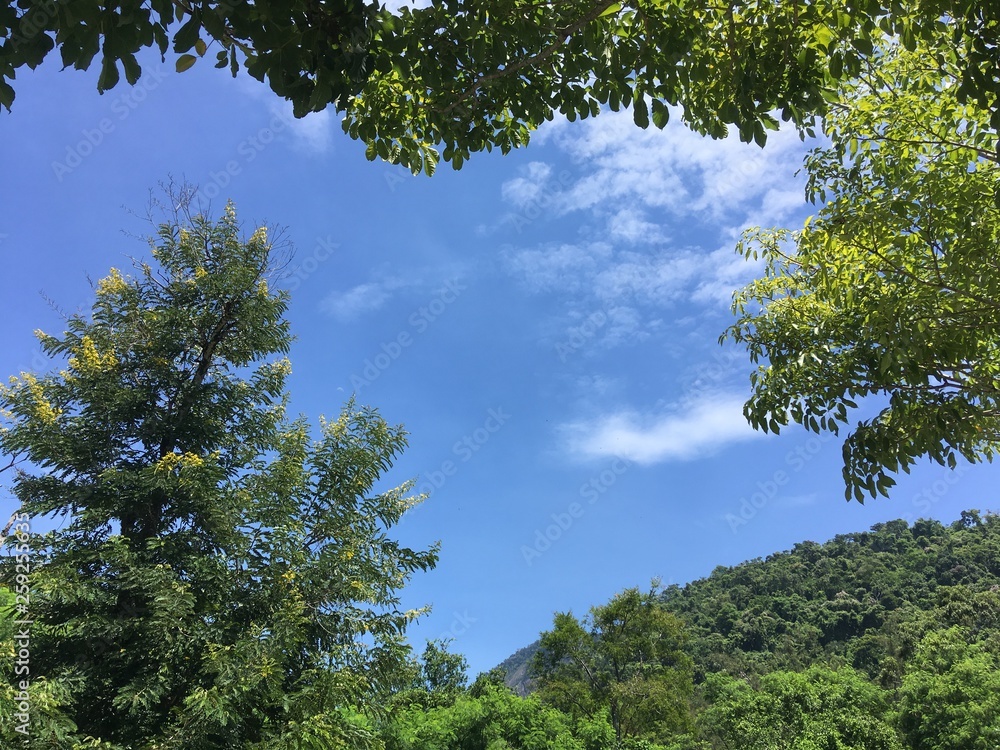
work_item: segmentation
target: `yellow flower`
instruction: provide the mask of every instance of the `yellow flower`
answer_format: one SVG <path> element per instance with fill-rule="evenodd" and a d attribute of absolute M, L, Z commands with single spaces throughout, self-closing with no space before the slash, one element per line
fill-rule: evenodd
<path fill-rule="evenodd" d="M 33 402 L 33 417 L 42 424 L 49 426 L 54 425 L 58 417 L 62 414 L 62 410 L 53 407 L 46 396 L 42 385 L 32 373 L 22 373 L 21 378 L 11 377 L 10 381 L 12 385 L 16 384 L 20 381 L 28 392 Z"/>
<path fill-rule="evenodd" d="M 92 374 L 111 369 L 117 364 L 117 359 L 113 348 L 103 355 L 99 354 L 90 336 L 84 336 L 75 356 L 69 359 L 70 368 L 82 374 Z"/>
<path fill-rule="evenodd" d="M 178 470 L 188 468 L 195 468 L 203 466 L 204 462 L 202 458 L 195 454 L 187 452 L 185 453 L 169 453 L 158 461 L 154 467 L 154 473 L 169 473 Z"/>
<path fill-rule="evenodd" d="M 119 294 L 127 289 L 128 286 L 118 269 L 112 268 L 108 277 L 100 280 L 97 286 L 97 295 L 114 294 Z"/>

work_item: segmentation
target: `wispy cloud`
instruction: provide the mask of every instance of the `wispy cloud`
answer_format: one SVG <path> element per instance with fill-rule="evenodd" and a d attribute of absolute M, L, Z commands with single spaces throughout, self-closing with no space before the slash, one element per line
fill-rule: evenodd
<path fill-rule="evenodd" d="M 803 147 L 795 131 L 789 128 L 770 134 L 766 149 L 740 142 L 735 133 L 720 141 L 701 136 L 686 128 L 676 116 L 664 130 L 636 130 L 630 112 L 604 113 L 573 128 L 557 128 L 549 138 L 583 167 L 580 179 L 560 196 L 562 211 L 593 209 L 603 211 L 610 205 L 613 216 L 624 201 L 633 206 L 662 209 L 676 217 L 699 217 L 707 222 L 727 218 L 736 220 L 753 207 L 763 202 L 770 193 L 790 193 L 796 200 L 771 200 L 772 219 L 779 221 L 804 202 L 801 180 L 793 177 L 802 161 Z"/>
<path fill-rule="evenodd" d="M 644 211 L 631 207 L 624 207 L 608 218 L 608 230 L 613 239 L 621 240 L 631 244 L 649 244 L 662 243 L 667 239 L 662 226 L 646 220 L 646 215 Z"/>
<path fill-rule="evenodd" d="M 504 182 L 501 187 L 501 194 L 503 199 L 517 207 L 521 208 L 537 200 L 544 190 L 552 171 L 551 165 L 538 161 L 529 163 L 524 169 L 522 176 Z"/>
<path fill-rule="evenodd" d="M 617 456 L 646 465 L 675 461 L 688 461 L 711 455 L 727 444 L 750 439 L 756 435 L 742 414 L 743 398 L 732 393 L 703 399 L 689 405 L 683 410 L 657 416 L 643 415 L 631 410 L 619 411 L 586 421 L 572 423 L 564 426 L 568 451 L 575 457 L 589 459 Z"/>
<path fill-rule="evenodd" d="M 611 316 L 614 325 L 602 327 L 597 336 L 606 345 L 625 343 L 641 330 L 651 330 L 666 310 L 681 304 L 694 303 L 716 307 L 729 306 L 733 290 L 749 281 L 759 269 L 760 264 L 746 261 L 728 245 L 711 252 L 700 248 L 618 249 L 605 242 L 587 243 L 551 243 L 529 248 L 508 247 L 503 256 L 503 268 L 529 293 L 561 296 L 567 303 L 563 327 L 571 329 L 582 315 L 601 308 Z"/>
<path fill-rule="evenodd" d="M 389 278 L 384 280 L 359 284 L 345 291 L 333 291 L 320 304 L 321 310 L 342 322 L 351 321 L 367 313 L 373 312 L 381 308 L 391 297 L 394 291 L 407 285 L 402 279 L 394 278 Z"/>
<path fill-rule="evenodd" d="M 432 0 L 384 0 L 383 4 L 386 8 L 394 13 L 398 12 L 399 9 L 405 6 L 412 8 L 410 9 L 428 7 L 432 4 Z"/>
<path fill-rule="evenodd" d="M 333 141 L 332 136 L 335 124 L 331 109 L 310 113 L 302 118 L 295 118 L 292 113 L 291 103 L 276 98 L 268 91 L 268 108 L 274 117 L 282 118 L 282 122 L 286 124 L 291 134 L 293 147 L 311 155 L 325 155 L 333 149 Z"/>
<path fill-rule="evenodd" d="M 577 168 L 560 172 L 556 180 L 554 163 L 531 162 L 501 188 L 502 199 L 522 214 L 531 205 L 550 219 L 581 213 L 588 218 L 580 225 L 578 240 L 509 248 L 503 266 L 531 293 L 566 294 L 567 330 L 574 311 L 627 309 L 634 335 L 649 328 L 669 308 L 681 304 L 720 310 L 730 305 L 733 291 L 752 279 L 760 267 L 734 253 L 741 230 L 751 225 L 775 226 L 784 223 L 805 206 L 802 179 L 795 177 L 805 149 L 791 128 L 770 135 L 766 149 L 740 142 L 735 135 L 716 141 L 691 132 L 675 117 L 664 131 L 636 129 L 629 112 L 607 113 L 580 123 L 546 128 L 544 142 L 570 156 Z M 620 326 L 599 330 L 598 337 L 606 345 L 630 341 L 629 331 Z"/>
<path fill-rule="evenodd" d="M 310 113 L 302 118 L 295 118 L 289 101 L 277 98 L 267 87 L 254 80 L 239 76 L 238 81 L 242 91 L 266 108 L 273 130 L 287 131 L 289 135 L 289 142 L 292 147 L 309 155 L 321 156 L 329 153 L 333 149 L 334 116 L 331 109 Z"/>
<path fill-rule="evenodd" d="M 567 243 L 553 243 L 529 249 L 508 248 L 501 259 L 506 270 L 520 281 L 523 286 L 534 292 L 551 292 L 576 293 L 586 286 L 590 289 L 594 277 L 612 260 L 613 254 L 611 246 L 601 241 L 582 245 Z"/>

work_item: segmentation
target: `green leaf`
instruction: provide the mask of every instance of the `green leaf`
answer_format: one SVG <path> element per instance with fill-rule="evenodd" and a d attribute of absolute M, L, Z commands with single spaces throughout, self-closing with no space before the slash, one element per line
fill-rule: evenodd
<path fill-rule="evenodd" d="M 661 100 L 653 98 L 651 102 L 652 114 L 652 121 L 655 127 L 662 130 L 667 124 L 669 120 L 669 109 Z"/>
<path fill-rule="evenodd" d="M 9 111 L 14 100 L 15 96 L 15 91 L 6 81 L 0 78 L 0 104 Z"/>
<path fill-rule="evenodd" d="M 135 85 L 138 81 L 141 75 L 141 68 L 133 54 L 126 54 L 121 57 L 127 82 L 131 85 Z"/>
<path fill-rule="evenodd" d="M 189 54 L 185 54 L 178 57 L 175 64 L 175 68 L 178 73 L 183 72 L 191 68 L 196 63 L 198 58 L 196 56 Z"/>
<path fill-rule="evenodd" d="M 199 38 L 199 34 L 201 29 L 201 25 L 197 16 L 192 16 L 187 22 L 180 27 L 174 36 L 174 43 L 173 47 L 175 52 L 182 53 L 186 52 L 194 47 Z"/>
<path fill-rule="evenodd" d="M 831 76 L 835 79 L 840 79 L 843 73 L 843 58 L 840 52 L 834 52 L 830 58 L 829 69 Z"/>
<path fill-rule="evenodd" d="M 436 150 L 428 146 L 423 150 L 423 172 L 429 177 L 434 175 L 439 160 L 439 156 Z"/>
<path fill-rule="evenodd" d="M 822 25 L 815 28 L 814 33 L 818 45 L 824 48 L 829 48 L 835 39 L 835 34 L 829 27 Z"/>
<path fill-rule="evenodd" d="M 103 57 L 101 72 L 98 81 L 98 90 L 102 93 L 114 87 L 119 82 L 119 72 L 114 58 L 106 54 Z"/>
<path fill-rule="evenodd" d="M 637 93 L 633 102 L 633 119 L 635 124 L 642 129 L 646 129 L 649 125 L 649 112 L 642 94 Z"/>

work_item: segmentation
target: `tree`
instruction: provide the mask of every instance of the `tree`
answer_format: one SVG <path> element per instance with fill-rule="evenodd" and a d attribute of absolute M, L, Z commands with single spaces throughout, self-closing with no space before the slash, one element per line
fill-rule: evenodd
<path fill-rule="evenodd" d="M 421 683 L 429 691 L 445 691 L 458 692 L 466 687 L 468 662 L 462 654 L 452 653 L 447 650 L 448 640 L 429 640 L 426 645 L 421 660 Z"/>
<path fill-rule="evenodd" d="M 1000 742 L 1000 662 L 994 649 L 985 648 L 983 644 L 969 643 L 969 633 L 962 628 L 954 627 L 947 630 L 933 631 L 922 639 L 903 679 L 899 703 L 899 726 L 912 750 L 984 750 L 997 747 Z"/>
<path fill-rule="evenodd" d="M 531 131 L 560 112 L 571 120 L 597 115 L 605 105 L 613 110 L 631 106 L 636 125 L 664 127 L 670 114 L 668 105 L 681 104 L 685 121 L 700 132 L 723 137 L 727 123 L 737 125 L 742 140 L 765 143 L 767 130 L 779 127 L 773 112 L 804 126 L 825 104 L 820 91 L 826 80 L 826 47 L 814 27 L 832 21 L 831 9 L 812 4 L 796 7 L 768 0 L 737 10 L 729 6 L 662 2 L 591 0 L 582 3 L 448 0 L 423 9 L 401 9 L 399 34 L 380 37 L 373 64 L 376 72 L 345 110 L 344 131 L 368 144 L 368 154 L 432 173 L 441 147 L 443 158 L 458 169 L 472 153 L 497 148 L 505 153 L 528 142 Z"/>
<path fill-rule="evenodd" d="M 154 45 L 164 59 L 169 49 L 177 53 L 176 70 L 186 70 L 217 44 L 216 67 L 228 67 L 235 77 L 242 62 L 247 72 L 259 81 L 266 80 L 277 95 L 293 101 L 300 116 L 311 109 L 318 109 L 356 94 L 368 73 L 372 37 L 377 25 L 378 6 L 355 0 L 331 0 L 321 3 L 299 0 L 263 4 L 231 0 L 168 0 L 101 2 L 90 0 L 74 4 L 72 12 L 56 0 L 22 0 L 0 9 L 0 26 L 4 43 L 0 47 L 0 103 L 9 109 L 16 94 L 7 80 L 13 80 L 19 67 L 36 68 L 57 46 L 64 66 L 87 70 L 99 52 L 102 69 L 96 86 L 101 93 L 117 86 L 122 71 L 128 84 L 136 84 L 142 71 L 135 54 Z"/>
<path fill-rule="evenodd" d="M 669 105 L 679 105 L 684 122 L 700 133 L 722 138 L 733 125 L 743 141 L 765 144 L 767 132 L 780 126 L 775 114 L 810 134 L 814 116 L 824 113 L 843 75 L 852 76 L 886 41 L 912 47 L 920 40 L 947 39 L 963 60 L 961 94 L 995 110 L 993 126 L 1000 127 L 1000 81 L 993 75 L 1000 62 L 1000 11 L 993 4 L 974 0 L 931 0 L 908 6 L 874 0 L 851 3 L 761 0 L 745 3 L 693 4 L 668 0 L 589 0 L 579 3 L 511 1 L 473 2 L 445 0 L 424 9 L 402 9 L 397 34 L 378 37 L 373 74 L 346 108 L 343 128 L 368 145 L 367 154 L 433 173 L 440 155 L 458 169 L 473 152 L 498 148 L 504 152 L 527 143 L 531 130 L 560 113 L 572 121 L 630 105 L 638 127 L 664 127 L 670 114 Z"/>
<path fill-rule="evenodd" d="M 367 718 L 407 654 L 401 633 L 418 612 L 401 610 L 396 592 L 414 571 L 433 567 L 437 550 L 413 551 L 390 539 L 388 532 L 415 499 L 406 496 L 413 483 L 381 490 L 381 477 L 407 442 L 405 432 L 371 409 L 348 402 L 339 417 L 312 431 L 306 420 L 286 417 L 289 325 L 283 318 L 289 296 L 268 286 L 281 255 L 263 226 L 243 240 L 232 204 L 219 221 L 185 212 L 160 226 L 151 250 L 159 267 L 140 264 L 134 277 L 115 270 L 97 284 L 91 315 L 69 317 L 63 335 L 37 334 L 51 358 L 69 358 L 62 370 L 43 375 L 23 373 L 0 390 L 3 419 L 0 452 L 28 459 L 12 482 L 12 492 L 30 518 L 58 518 L 55 530 L 31 534 L 31 686 L 33 747 L 72 746 L 74 742 L 100 748 L 364 747 L 374 744 Z M 0 583 L 10 586 L 14 566 L 4 565 Z M 4 722 L 4 745 L 15 742 L 10 722 Z M 11 687 L 0 702 L 10 706 Z"/>
<path fill-rule="evenodd" d="M 419 658 L 410 658 L 405 668 L 399 670 L 397 689 L 389 699 L 389 711 L 400 707 L 416 707 L 426 709 L 453 704 L 466 689 L 468 662 L 462 654 L 448 652 L 449 640 L 442 640 L 428 640 L 424 650 Z"/>
<path fill-rule="evenodd" d="M 1000 60 L 996 43 L 1000 14 L 993 3 L 974 0 L 930 0 L 906 6 L 884 0 L 863 0 L 855 3 L 758 0 L 747 3 L 690 4 L 679 0 L 588 0 L 574 3 L 526 0 L 443 0 L 421 9 L 402 8 L 398 15 L 363 0 L 283 0 L 264 4 L 229 0 L 76 1 L 72 13 L 56 0 L 11 0 L 0 16 L 0 104 L 10 107 L 15 93 L 9 82 L 22 66 L 34 68 L 57 47 L 64 65 L 86 70 L 101 53 L 100 91 L 114 87 L 120 79 L 119 64 L 130 84 L 142 74 L 135 54 L 147 47 L 178 53 L 177 70 L 185 70 L 216 45 L 217 67 L 245 70 L 292 104 L 297 117 L 332 105 L 345 112 L 345 131 L 368 144 L 368 154 L 431 173 L 438 161 L 438 147 L 457 169 L 472 152 L 498 148 L 505 151 L 527 143 L 530 131 L 559 112 L 572 119 L 598 114 L 602 106 L 632 106 L 637 125 L 665 125 L 671 104 L 681 104 L 686 122 L 699 131 L 719 137 L 732 123 L 745 141 L 765 142 L 767 130 L 778 126 L 772 111 L 801 126 L 825 108 L 824 92 L 844 74 L 853 75 L 887 33 L 909 47 L 922 39 L 947 35 L 963 60 L 963 94 L 995 107 L 1000 84 L 993 74 Z"/>
<path fill-rule="evenodd" d="M 847 667 L 835 671 L 815 665 L 805 672 L 774 672 L 761 678 L 759 688 L 755 689 L 745 682 L 722 674 L 710 675 L 706 693 L 712 705 L 698 718 L 705 736 L 721 739 L 723 747 L 762 750 L 812 750 L 816 748 L 836 748 L 840 750 L 903 750 L 892 725 L 884 719 L 888 706 L 887 694 L 869 683 Z"/>
<path fill-rule="evenodd" d="M 689 721 L 688 699 L 692 691 L 692 660 L 681 650 L 685 637 L 680 621 L 659 603 L 655 586 L 648 594 L 631 588 L 614 597 L 607 605 L 592 608 L 590 616 L 581 621 L 569 613 L 556 613 L 553 630 L 541 634 L 539 649 L 534 658 L 533 671 L 538 680 L 538 693 L 542 700 L 577 718 L 594 716 L 607 710 L 618 742 L 630 737 L 658 740 L 686 727 Z"/>
<path fill-rule="evenodd" d="M 990 460 L 1000 445 L 1000 171 L 994 118 L 986 107 L 963 97 L 963 61 L 958 51 L 944 41 L 909 50 L 897 45 L 886 48 L 843 88 L 844 101 L 833 106 L 825 119 L 831 146 L 814 151 L 807 160 L 809 198 L 823 202 L 820 211 L 798 232 L 750 230 L 739 247 L 748 258 L 763 257 L 765 275 L 735 295 L 733 309 L 739 320 L 724 335 L 747 345 L 752 361 L 763 363 L 752 376 L 753 393 L 744 411 L 754 428 L 777 431 L 792 420 L 814 431 L 838 432 L 862 397 L 881 397 L 889 401 L 875 417 L 857 423 L 844 442 L 844 475 L 847 498 L 884 495 L 895 482 L 890 473 L 908 469 L 921 456 L 955 468 L 959 456 L 969 461 Z"/>
<path fill-rule="evenodd" d="M 573 734 L 573 723 L 565 714 L 541 704 L 533 695 L 522 699 L 503 685 L 483 680 L 476 691 L 457 696 L 455 701 L 447 705 L 426 707 L 415 705 L 406 707 L 381 726 L 381 734 L 386 750 L 592 750 Z"/>

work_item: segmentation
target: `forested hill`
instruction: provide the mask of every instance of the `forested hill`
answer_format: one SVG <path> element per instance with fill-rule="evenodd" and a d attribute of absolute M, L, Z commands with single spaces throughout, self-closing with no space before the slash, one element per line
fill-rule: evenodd
<path fill-rule="evenodd" d="M 688 638 L 684 649 L 693 659 L 695 680 L 700 683 L 708 674 L 721 672 L 744 677 L 783 670 L 798 671 L 815 664 L 851 666 L 884 688 L 897 687 L 919 640 L 930 631 L 958 625 L 991 640 L 1000 640 L 1000 516 L 968 511 L 948 527 L 934 520 L 920 520 L 910 525 L 903 519 L 875 525 L 867 532 L 839 535 L 825 543 L 803 542 L 786 551 L 730 567 L 717 567 L 709 577 L 666 589 L 661 595 L 664 606 L 684 623 Z M 509 685 L 521 693 L 528 688 L 526 665 L 538 647 L 533 643 L 504 662 Z"/>

